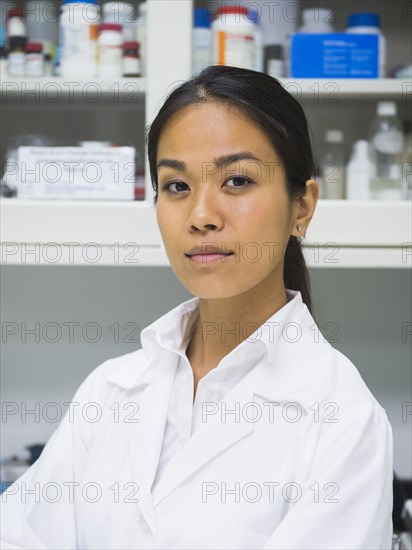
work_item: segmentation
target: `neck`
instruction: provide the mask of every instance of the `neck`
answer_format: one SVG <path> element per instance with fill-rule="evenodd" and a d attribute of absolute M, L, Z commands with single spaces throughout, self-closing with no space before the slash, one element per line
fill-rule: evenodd
<path fill-rule="evenodd" d="M 193 367 L 206 374 L 210 370 L 218 365 L 221 359 L 229 353 L 267 321 L 270 317 L 288 302 L 286 292 L 283 282 L 277 288 L 272 283 L 269 288 L 251 289 L 243 294 L 221 299 L 199 299 L 199 317 L 191 339 L 187 348 L 186 353 Z"/>

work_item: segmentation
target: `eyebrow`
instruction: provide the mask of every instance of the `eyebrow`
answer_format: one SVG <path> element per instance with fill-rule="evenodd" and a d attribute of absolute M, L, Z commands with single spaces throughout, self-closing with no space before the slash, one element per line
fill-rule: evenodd
<path fill-rule="evenodd" d="M 257 156 L 250 152 L 247 151 L 243 152 L 226 155 L 223 155 L 215 158 L 213 162 L 214 166 L 218 169 L 241 160 L 254 160 L 262 164 L 262 162 Z M 157 169 L 162 167 L 166 167 L 174 169 L 181 171 L 186 171 L 186 164 L 182 161 L 177 160 L 173 159 L 161 159 L 157 164 Z"/>

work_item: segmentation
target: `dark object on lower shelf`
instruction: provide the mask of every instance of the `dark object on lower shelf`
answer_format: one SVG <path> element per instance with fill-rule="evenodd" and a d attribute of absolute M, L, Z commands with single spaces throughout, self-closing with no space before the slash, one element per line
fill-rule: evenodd
<path fill-rule="evenodd" d="M 402 519 L 401 516 L 403 505 L 405 501 L 412 498 L 412 480 L 401 480 L 394 473 L 393 486 L 393 513 L 392 511 L 393 528 L 394 532 L 404 532 L 406 528 Z"/>

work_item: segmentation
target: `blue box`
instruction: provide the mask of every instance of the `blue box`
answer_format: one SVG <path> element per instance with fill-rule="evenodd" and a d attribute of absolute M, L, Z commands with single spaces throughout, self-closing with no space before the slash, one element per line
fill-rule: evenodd
<path fill-rule="evenodd" d="M 375 34 L 361 34 L 339 33 L 318 34 L 296 33 L 291 37 L 290 77 L 301 78 L 379 78 L 379 36 Z"/>

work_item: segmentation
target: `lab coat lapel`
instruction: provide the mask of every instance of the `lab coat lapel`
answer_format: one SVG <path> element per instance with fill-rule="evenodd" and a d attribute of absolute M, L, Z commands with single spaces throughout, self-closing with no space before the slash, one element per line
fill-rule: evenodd
<path fill-rule="evenodd" d="M 167 464 L 163 475 L 157 484 L 152 494 L 154 508 L 171 492 L 193 473 L 226 449 L 232 446 L 245 437 L 249 436 L 254 430 L 255 424 L 249 422 L 240 416 L 239 422 L 232 420 L 222 422 L 221 407 L 218 403 L 218 413 L 208 417 L 203 426 L 196 431 L 177 455 Z M 251 384 L 251 372 L 237 385 L 229 393 L 224 400 L 226 411 L 236 410 L 236 403 L 247 403 L 253 401 L 254 393 Z M 234 418 L 234 415 L 227 414 L 226 418 Z"/>
<path fill-rule="evenodd" d="M 152 503 L 151 488 L 157 469 L 168 411 L 169 400 L 178 360 L 177 355 L 165 352 L 153 358 L 149 370 L 150 376 L 139 398 L 139 422 L 131 425 L 129 436 L 129 448 L 131 456 L 134 478 L 139 487 L 138 497 L 141 513 L 153 532 L 155 532 L 155 521 Z"/>

